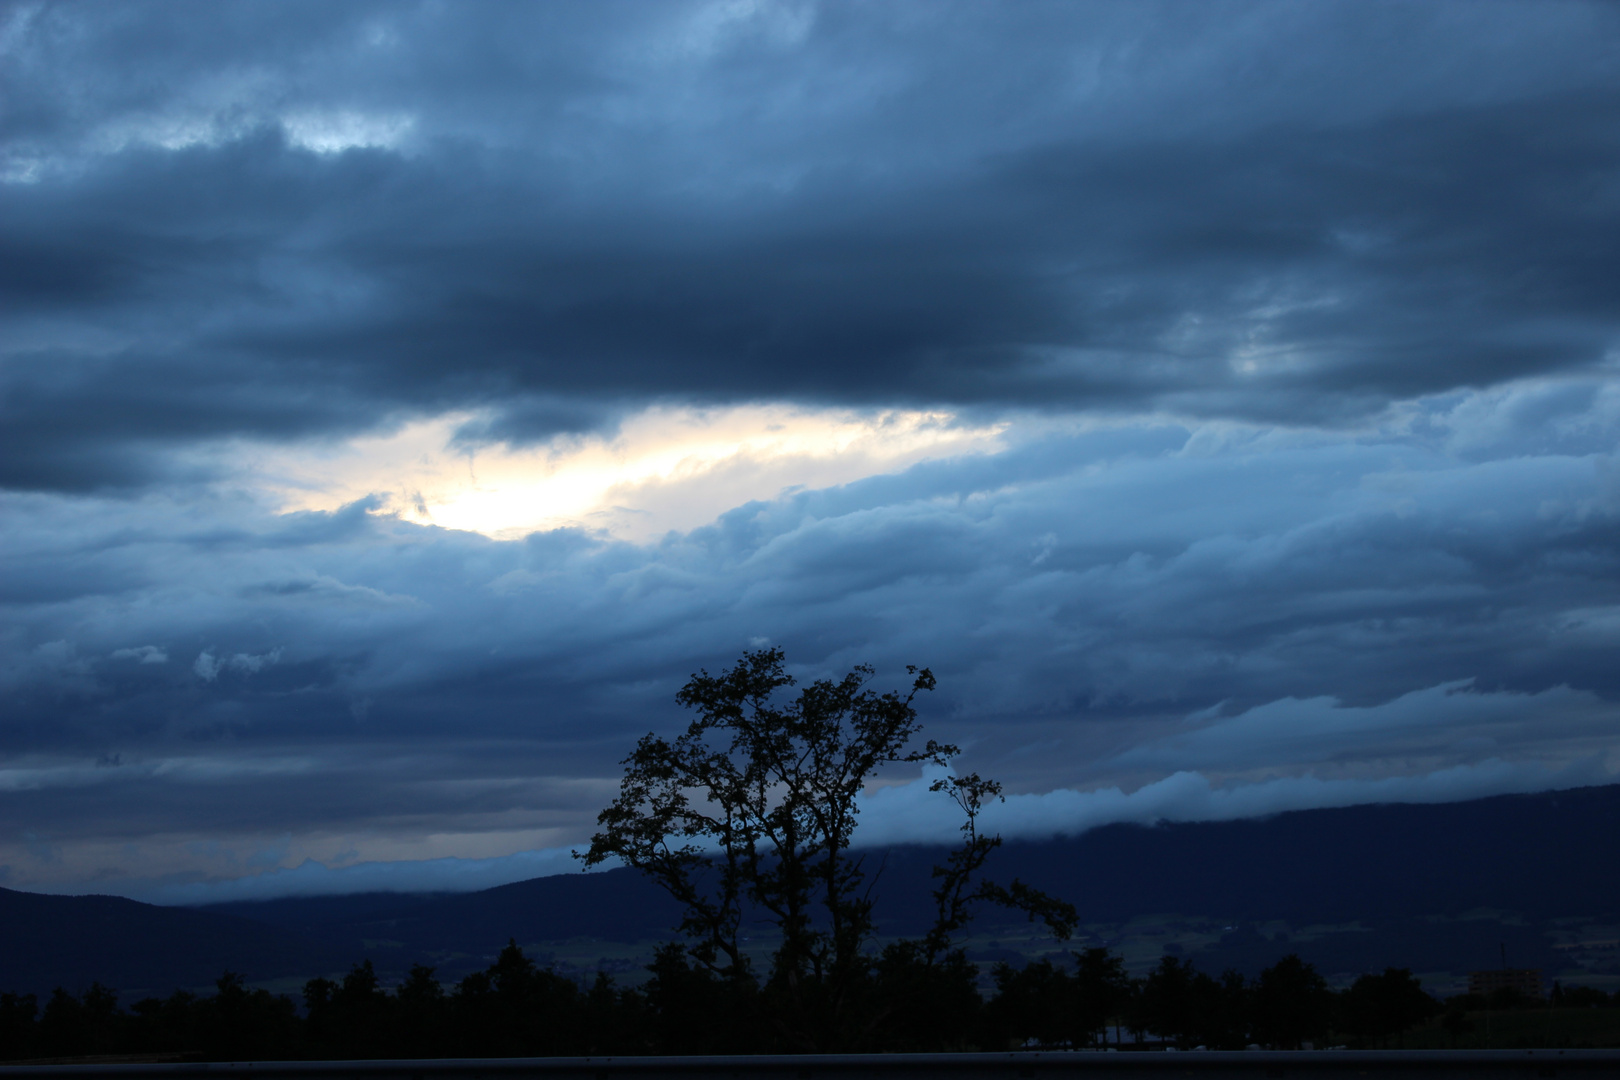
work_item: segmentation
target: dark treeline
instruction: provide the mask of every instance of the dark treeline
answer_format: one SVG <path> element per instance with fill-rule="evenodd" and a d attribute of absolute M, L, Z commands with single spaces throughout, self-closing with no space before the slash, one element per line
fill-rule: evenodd
<path fill-rule="evenodd" d="M 78 997 L 59 988 L 41 1005 L 33 995 L 0 994 L 0 1059 L 69 1058 L 99 1055 L 170 1055 L 212 1060 L 338 1059 L 597 1055 L 769 1053 L 792 1051 L 792 1000 L 771 987 L 728 982 L 689 962 L 679 945 L 660 950 L 640 988 L 619 988 L 603 973 L 587 986 L 535 964 L 511 943 L 492 965 L 446 989 L 420 964 L 393 990 L 384 990 L 369 960 L 338 981 L 318 977 L 305 985 L 301 1001 L 246 986 L 240 975 L 225 973 L 211 997 L 182 991 L 119 1008 L 117 993 L 98 984 Z M 1020 968 L 995 966 L 995 994 L 986 1001 L 976 989 L 977 967 L 959 959 L 944 967 L 919 965 L 902 947 L 875 957 L 862 987 L 866 1024 L 852 1048 L 873 1051 L 957 1051 L 1041 1046 L 1086 1049 L 1300 1047 L 1332 1039 L 1373 1048 L 1439 1013 L 1448 1028 L 1464 1029 L 1469 1009 L 1528 1006 L 1508 992 L 1489 1002 L 1462 997 L 1439 1003 L 1403 968 L 1363 976 L 1345 991 L 1331 992 L 1322 976 L 1296 956 L 1286 956 L 1251 980 L 1232 970 L 1216 978 L 1168 955 L 1145 978 L 1129 978 L 1120 957 L 1098 947 L 1075 953 L 1066 965 L 1043 959 Z M 1599 990 L 1555 990 L 1554 1003 L 1570 1006 L 1620 1005 Z"/>

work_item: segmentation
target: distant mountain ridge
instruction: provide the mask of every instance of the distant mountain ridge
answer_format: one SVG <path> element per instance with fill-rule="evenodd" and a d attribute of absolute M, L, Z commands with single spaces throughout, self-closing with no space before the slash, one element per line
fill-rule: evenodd
<path fill-rule="evenodd" d="M 45 993 L 59 984 L 78 993 L 95 980 L 135 996 L 168 993 L 178 987 L 205 987 L 228 967 L 260 980 L 327 970 L 349 962 L 342 948 L 316 942 L 276 925 L 246 920 L 226 913 L 156 906 L 114 896 L 54 896 L 0 888 L 0 991 Z"/>
<path fill-rule="evenodd" d="M 1020 876 L 1077 904 L 1085 921 L 1117 921 L 1158 909 L 1242 919 L 1335 920 L 1459 914 L 1478 908 L 1497 908 L 1539 918 L 1620 912 L 1620 784 L 1527 795 L 1509 795 L 1445 804 L 1381 804 L 1290 812 L 1265 818 L 1213 823 L 1169 823 L 1152 826 L 1111 825 L 1069 840 L 1005 845 L 998 873 Z"/>
<path fill-rule="evenodd" d="M 1085 924 L 1116 924 L 1145 914 L 1171 912 L 1249 925 L 1277 919 L 1297 924 L 1363 921 L 1378 930 L 1325 939 L 1313 946 L 1332 969 L 1427 963 L 1436 969 L 1489 965 L 1481 950 L 1508 941 L 1522 963 L 1550 961 L 1545 938 L 1535 927 L 1493 923 L 1468 933 L 1420 920 L 1492 908 L 1535 920 L 1620 914 L 1620 784 L 1446 804 L 1389 804 L 1291 812 L 1245 821 L 1106 826 L 1072 838 L 1008 842 L 988 866 L 1000 881 L 1018 877 L 1075 903 Z M 524 944 L 584 937 L 619 942 L 668 939 L 679 912 L 655 886 L 629 870 L 540 878 L 467 894 L 372 894 L 227 903 L 201 908 L 165 908 L 112 897 L 58 897 L 0 889 L 0 990 L 82 989 L 94 978 L 128 992 L 206 986 L 227 966 L 257 980 L 337 972 L 368 955 L 389 969 L 416 961 L 478 967 L 511 937 Z M 878 876 L 876 915 L 884 933 L 916 933 L 928 922 L 929 870 L 945 849 L 904 847 L 869 854 L 868 868 Z M 1282 946 L 1239 929 L 1211 951 L 1193 956 L 1200 967 L 1241 966 Z"/>

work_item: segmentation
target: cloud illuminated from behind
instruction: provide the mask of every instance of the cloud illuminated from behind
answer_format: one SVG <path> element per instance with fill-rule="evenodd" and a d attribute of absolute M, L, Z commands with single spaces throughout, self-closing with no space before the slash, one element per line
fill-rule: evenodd
<path fill-rule="evenodd" d="M 457 446 L 457 433 L 481 421 L 479 414 L 460 412 L 410 422 L 388 433 L 318 446 L 238 448 L 238 463 L 249 483 L 273 495 L 285 510 L 329 510 L 378 495 L 377 508 L 411 522 L 512 539 L 540 530 L 579 526 L 636 542 L 706 524 L 733 507 L 795 489 L 828 487 L 899 470 L 925 460 L 1000 450 L 1005 424 L 963 425 L 949 412 L 906 410 L 863 411 L 808 408 L 777 404 L 705 409 L 659 406 L 631 415 L 611 434 L 561 435 L 535 445 Z"/>

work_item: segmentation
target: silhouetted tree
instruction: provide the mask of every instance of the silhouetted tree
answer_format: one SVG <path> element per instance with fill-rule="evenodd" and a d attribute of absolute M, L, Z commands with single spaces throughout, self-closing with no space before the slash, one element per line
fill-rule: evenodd
<path fill-rule="evenodd" d="M 1452 1000 L 1447 1003 L 1441 1018 L 1441 1025 L 1450 1037 L 1453 1048 L 1458 1046 L 1461 1036 L 1473 1030 L 1474 1025 L 1467 1015 L 1467 1009 L 1462 1003 Z"/>
<path fill-rule="evenodd" d="M 718 676 L 695 674 L 676 697 L 698 716 L 674 742 L 651 733 L 628 756 L 619 796 L 599 816 L 600 831 L 581 857 L 588 867 L 615 858 L 648 874 L 680 903 L 693 960 L 741 989 L 757 979 L 741 939 L 745 908 L 759 911 L 780 930 L 781 939 L 760 997 L 787 1049 L 820 1050 L 844 1048 L 867 1040 L 873 958 L 866 950 L 874 929 L 862 858 L 849 852 L 862 787 L 879 769 L 899 763 L 947 765 L 957 748 L 929 741 L 921 751 L 906 748 L 920 728 L 912 701 L 936 682 L 928 669 L 907 668 L 914 680 L 907 696 L 868 690 L 872 668 L 859 666 L 839 681 L 820 680 L 783 705 L 777 693 L 795 684 L 778 649 L 746 652 L 736 666 Z M 999 786 L 971 775 L 935 783 L 967 813 L 964 847 L 937 871 L 939 919 L 913 957 L 932 967 L 949 958 L 954 935 L 977 901 L 1010 904 L 1044 920 L 1065 938 L 1075 920 L 1073 908 L 1015 881 L 1007 889 L 975 880 L 985 857 L 1000 840 L 977 833 L 977 813 L 987 799 L 1000 797 Z"/>
<path fill-rule="evenodd" d="M 1358 977 L 1341 999 L 1345 1031 L 1361 1039 L 1375 1040 L 1386 1046 L 1389 1038 L 1429 1018 L 1439 1009 L 1439 1004 L 1421 989 L 1421 981 L 1405 968 L 1387 968 L 1380 974 L 1368 974 Z"/>
<path fill-rule="evenodd" d="M 1199 1006 L 1208 1003 L 1209 996 L 1197 982 L 1200 977 L 1189 961 L 1173 956 L 1165 955 L 1142 983 L 1140 1005 L 1142 1021 L 1148 1029 L 1183 1049 L 1196 1045 L 1199 1028 Z"/>
<path fill-rule="evenodd" d="M 133 1035 L 130 1048 L 139 1053 L 171 1052 L 197 1049 L 204 1044 L 198 1013 L 196 996 L 185 990 L 177 990 L 166 999 L 148 998 L 136 1002 L 131 1008 Z"/>
<path fill-rule="evenodd" d="M 395 992 L 398 1039 L 408 1057 L 436 1057 L 448 1053 L 448 1001 L 444 989 L 434 976 L 434 969 L 418 963 L 412 966 L 406 978 Z"/>
<path fill-rule="evenodd" d="M 394 1000 L 382 990 L 370 959 L 354 966 L 339 984 L 323 978 L 306 983 L 304 993 L 311 1041 L 321 1047 L 323 1054 L 341 1059 L 368 1058 L 386 1055 L 394 1051 Z"/>
<path fill-rule="evenodd" d="M 201 1034 L 201 1047 L 211 1060 L 256 1060 L 288 1057 L 297 1046 L 298 1028 L 294 1004 L 290 999 L 263 989 L 248 989 L 241 975 L 227 970 L 216 982 L 216 995 L 190 1005 L 197 1019 L 196 1028 Z"/>
<path fill-rule="evenodd" d="M 1043 958 L 1016 969 L 1005 963 L 998 963 L 992 971 L 997 993 L 987 1007 L 986 1025 L 997 1035 L 997 1045 L 1018 1045 L 1032 1039 L 1045 1046 L 1073 1046 L 1075 1035 L 1075 987 L 1072 977 Z"/>
<path fill-rule="evenodd" d="M 638 991 L 616 989 L 611 977 L 600 970 L 583 1000 L 582 1051 L 590 1055 L 622 1055 L 644 1053 L 650 1050 L 645 999 Z"/>
<path fill-rule="evenodd" d="M 1259 1042 L 1280 1049 L 1300 1049 L 1305 1042 L 1320 1040 L 1328 1031 L 1332 1016 L 1333 999 L 1324 978 L 1295 954 L 1289 954 L 1261 973 L 1253 989 L 1253 1025 L 1255 1037 Z"/>
<path fill-rule="evenodd" d="M 216 994 L 207 1002 L 205 1028 L 206 1033 L 205 1046 L 211 1060 L 250 1060 L 257 1056 L 249 1047 L 254 1040 L 252 1008 L 243 976 L 227 969 L 215 982 Z"/>
<path fill-rule="evenodd" d="M 1250 1035 L 1251 990 L 1243 975 L 1236 970 L 1228 969 L 1213 984 L 1200 1041 L 1211 1049 L 1242 1049 L 1248 1044 Z"/>
<path fill-rule="evenodd" d="M 488 970 L 467 976 L 458 986 L 453 1003 L 462 1053 L 471 1056 L 541 1056 L 582 1053 L 585 1047 L 579 989 L 572 981 L 537 967 L 511 940 Z"/>
<path fill-rule="evenodd" d="M 372 963 L 369 959 L 352 967 L 333 995 L 332 1006 L 340 1027 L 347 1032 L 351 1051 L 357 1055 L 372 1056 L 389 1041 L 393 1034 L 390 1014 L 392 1003 L 381 986 Z"/>
<path fill-rule="evenodd" d="M 302 989 L 305 1012 L 306 1041 L 323 1057 L 336 1056 L 340 1033 L 335 1022 L 332 1007 L 332 997 L 337 988 L 337 983 L 323 977 L 318 977 L 307 981 Z"/>
<path fill-rule="evenodd" d="M 869 1038 L 863 1049 L 895 1052 L 956 1051 L 971 1049 L 978 1037 L 983 1003 L 977 988 L 978 968 L 967 961 L 961 949 L 948 950 L 942 955 L 929 958 L 921 941 L 904 940 L 887 945 L 875 963 Z"/>
<path fill-rule="evenodd" d="M 1130 994 L 1130 980 L 1124 969 L 1123 959 L 1103 947 L 1090 947 L 1076 954 L 1074 1010 L 1074 1027 L 1077 1033 L 1085 1033 L 1078 1045 L 1106 1046 L 1106 1029 L 1110 1021 L 1118 1017 Z"/>
<path fill-rule="evenodd" d="M 1581 1008 L 1600 1008 L 1620 1003 L 1620 992 L 1612 997 L 1600 989 L 1589 986 L 1562 987 L 1555 982 L 1555 998 L 1553 1003 L 1564 1007 Z"/>
<path fill-rule="evenodd" d="M 642 989 L 654 1018 L 651 1023 L 654 1044 L 662 1054 L 748 1053 L 764 1049 L 757 1021 L 758 999 L 757 988 L 750 980 L 720 979 L 710 967 L 692 963 L 688 949 L 673 941 L 660 947 L 648 968 L 651 976 Z"/>
<path fill-rule="evenodd" d="M 963 813 L 961 846 L 948 855 L 945 865 L 932 867 L 932 877 L 938 882 L 931 894 L 936 906 L 935 922 L 920 943 L 923 963 L 932 965 L 953 949 L 955 937 L 972 919 L 975 908 L 984 901 L 1026 912 L 1031 922 L 1039 917 L 1060 940 L 1068 940 L 1078 917 L 1073 905 L 1049 896 L 1016 879 L 1006 888 L 979 875 L 990 854 L 1003 843 L 1000 835 L 979 832 L 978 818 L 989 801 L 1003 799 L 1001 784 L 972 772 L 959 777 L 952 775 L 931 782 L 930 791 L 947 794 Z M 957 748 L 929 743 L 929 748 L 954 754 Z"/>
<path fill-rule="evenodd" d="M 59 986 L 54 990 L 42 1013 L 39 1026 L 39 1041 L 45 1053 L 51 1056 L 93 1055 L 109 1052 L 118 1035 L 119 1017 L 116 992 L 95 981 L 80 999 Z"/>
<path fill-rule="evenodd" d="M 36 1038 L 35 1018 L 38 1012 L 37 997 L 33 994 L 19 994 L 7 992 L 0 994 L 0 1060 L 13 1060 L 33 1056 Z"/>

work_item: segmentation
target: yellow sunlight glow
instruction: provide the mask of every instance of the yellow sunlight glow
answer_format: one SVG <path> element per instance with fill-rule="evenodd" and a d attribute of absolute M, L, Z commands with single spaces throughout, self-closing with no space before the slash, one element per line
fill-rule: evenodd
<path fill-rule="evenodd" d="M 716 409 L 654 407 L 626 419 L 613 436 L 565 436 L 531 447 L 488 446 L 473 453 L 451 447 L 452 433 L 477 415 L 459 412 L 413 422 L 385 435 L 357 439 L 341 445 L 260 451 L 246 467 L 289 510 L 329 510 L 371 494 L 383 497 L 382 510 L 410 521 L 511 539 L 539 530 L 576 525 L 638 542 L 697 527 L 750 500 L 775 498 L 790 489 L 827 487 L 898 470 L 925 459 L 1000 450 L 1004 424 L 969 428 L 948 412 L 820 410 L 776 405 L 750 405 Z"/>

